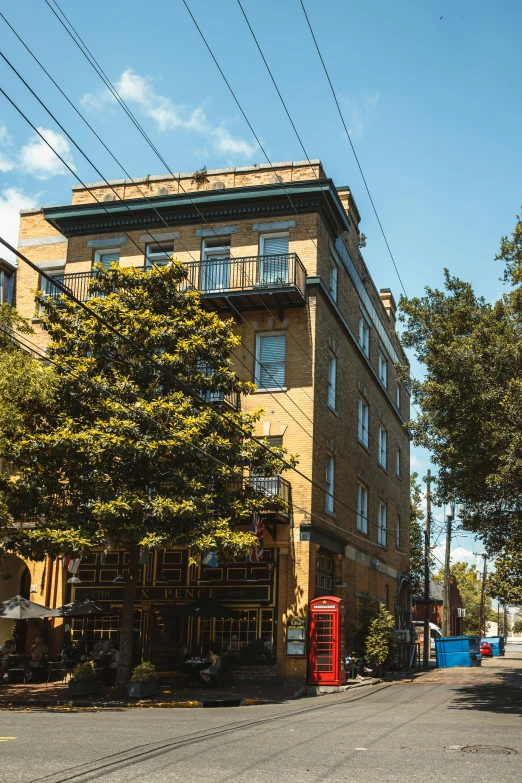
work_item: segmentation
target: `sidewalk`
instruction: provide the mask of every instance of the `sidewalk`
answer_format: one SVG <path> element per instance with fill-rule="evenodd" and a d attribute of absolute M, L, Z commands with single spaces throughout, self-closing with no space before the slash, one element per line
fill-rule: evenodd
<path fill-rule="evenodd" d="M 482 660 L 482 665 L 477 667 L 457 667 L 444 669 L 432 668 L 425 670 L 407 672 L 391 679 L 394 684 L 407 684 L 416 683 L 420 684 L 457 685 L 474 687 L 485 686 L 505 686 L 517 689 L 522 689 L 522 650 L 518 652 L 508 648 L 504 657 L 487 658 Z"/>
<path fill-rule="evenodd" d="M 279 702 L 298 698 L 304 694 L 304 688 L 295 683 L 276 685 L 269 682 L 244 681 L 225 689 L 190 688 L 171 686 L 162 686 L 158 695 L 141 700 L 124 697 L 115 689 L 105 688 L 98 694 L 71 699 L 67 686 L 61 683 L 41 684 L 34 683 L 10 685 L 0 685 L 0 708 L 68 708 L 75 707 L 90 708 L 167 707 L 236 706 L 250 706 L 256 704 Z"/>

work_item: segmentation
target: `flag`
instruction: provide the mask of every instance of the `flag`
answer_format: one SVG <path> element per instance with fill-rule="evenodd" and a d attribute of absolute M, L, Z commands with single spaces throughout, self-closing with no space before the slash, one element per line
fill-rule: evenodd
<path fill-rule="evenodd" d="M 81 558 L 74 558 L 69 555 L 63 556 L 63 567 L 66 571 L 72 575 L 77 575 L 81 562 Z"/>
<path fill-rule="evenodd" d="M 257 541 L 252 548 L 248 560 L 253 563 L 261 561 L 263 558 L 263 520 L 258 512 L 253 512 L 252 518 L 250 532 L 256 537 Z"/>

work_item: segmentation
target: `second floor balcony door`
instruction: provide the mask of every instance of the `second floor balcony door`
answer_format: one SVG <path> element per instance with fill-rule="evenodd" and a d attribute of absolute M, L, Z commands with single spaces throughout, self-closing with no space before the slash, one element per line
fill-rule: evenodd
<path fill-rule="evenodd" d="M 208 291 L 225 290 L 230 288 L 230 237 L 220 237 L 216 239 L 204 240 L 202 251 L 201 278 L 200 286 L 202 291 Z"/>
<path fill-rule="evenodd" d="M 259 285 L 263 286 L 274 286 L 288 283 L 289 277 L 289 272 L 288 267 L 289 259 L 288 255 L 289 249 L 289 238 L 287 234 L 271 235 L 261 236 L 260 243 Z"/>

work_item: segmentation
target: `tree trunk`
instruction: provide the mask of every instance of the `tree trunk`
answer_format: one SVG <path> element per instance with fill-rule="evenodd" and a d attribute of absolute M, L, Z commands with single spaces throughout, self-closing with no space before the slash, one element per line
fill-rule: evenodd
<path fill-rule="evenodd" d="M 132 674 L 133 662 L 132 658 L 133 650 L 133 630 L 134 608 L 139 570 L 139 559 L 140 555 L 138 547 L 132 547 L 129 551 L 129 563 L 124 592 L 120 628 L 119 662 L 117 672 L 116 686 L 120 689 L 125 690 Z"/>

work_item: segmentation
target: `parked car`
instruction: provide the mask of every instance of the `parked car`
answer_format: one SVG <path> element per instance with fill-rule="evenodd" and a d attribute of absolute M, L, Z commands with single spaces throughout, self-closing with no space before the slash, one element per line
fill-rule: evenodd
<path fill-rule="evenodd" d="M 491 645 L 487 642 L 482 641 L 480 647 L 480 654 L 484 657 L 493 657 L 493 650 Z"/>
<path fill-rule="evenodd" d="M 432 655 L 435 655 L 435 638 L 442 636 L 442 632 L 439 626 L 431 622 L 429 623 L 430 635 L 430 651 Z M 423 642 L 424 626 L 424 621 L 413 621 L 414 631 L 417 642 Z"/>

